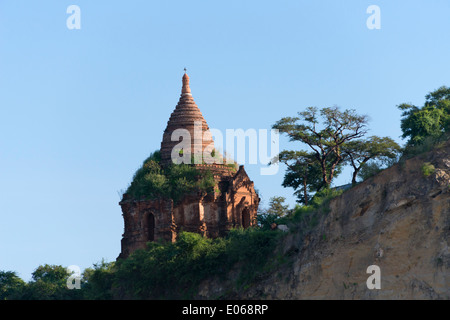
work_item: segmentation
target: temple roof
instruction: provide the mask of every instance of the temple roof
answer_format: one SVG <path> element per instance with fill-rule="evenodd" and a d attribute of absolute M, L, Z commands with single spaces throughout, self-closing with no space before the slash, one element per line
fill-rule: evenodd
<path fill-rule="evenodd" d="M 210 150 L 214 149 L 213 140 L 206 122 L 200 110 L 196 104 L 191 93 L 189 76 L 185 72 L 182 78 L 182 88 L 180 97 L 178 102 L 168 121 L 167 126 L 164 132 L 161 144 L 161 161 L 163 165 L 172 163 L 172 151 L 183 139 L 179 137 L 179 140 L 171 141 L 172 133 L 177 129 L 185 129 L 190 135 L 190 140 L 191 150 L 183 150 L 183 152 L 190 151 L 190 154 L 198 157 L 202 154 L 205 148 L 209 146 Z"/>

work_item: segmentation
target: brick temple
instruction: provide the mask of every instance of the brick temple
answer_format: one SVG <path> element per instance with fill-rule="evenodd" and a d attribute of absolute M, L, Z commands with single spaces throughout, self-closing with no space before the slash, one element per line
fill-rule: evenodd
<path fill-rule="evenodd" d="M 186 195 L 180 200 L 175 203 L 173 199 L 163 198 L 151 200 L 141 200 L 133 199 L 125 193 L 120 203 L 123 214 L 124 222 L 124 231 L 121 243 L 121 253 L 118 258 L 125 258 L 136 249 L 145 248 L 147 241 L 176 241 L 177 235 L 180 231 L 195 232 L 210 238 L 225 236 L 230 229 L 238 227 L 247 228 L 256 224 L 256 215 L 260 199 L 254 188 L 254 184 L 246 174 L 243 164 L 237 169 L 220 163 L 206 164 L 201 162 L 193 165 L 199 170 L 208 170 L 213 173 L 215 184 L 214 191 L 206 194 L 201 192 Z M 196 123 L 197 134 L 200 127 L 203 140 L 191 139 L 191 154 L 202 153 L 206 150 L 210 153 L 214 147 L 214 142 L 209 132 L 209 128 L 200 110 L 193 99 L 189 83 L 189 76 L 185 73 L 182 79 L 182 91 L 178 102 L 168 121 L 161 144 L 161 163 L 163 167 L 171 164 L 174 147 L 180 142 L 172 140 L 172 133 L 177 129 L 183 129 L 188 130 L 194 138 L 194 128 Z"/>

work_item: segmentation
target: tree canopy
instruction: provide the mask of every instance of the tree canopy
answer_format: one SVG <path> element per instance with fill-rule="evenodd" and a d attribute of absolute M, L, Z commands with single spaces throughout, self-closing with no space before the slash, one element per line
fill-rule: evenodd
<path fill-rule="evenodd" d="M 425 96 L 425 104 L 421 107 L 406 103 L 402 103 L 396 107 L 403 111 L 401 120 L 402 138 L 408 138 L 407 145 L 410 146 L 415 146 L 423 143 L 425 139 L 430 138 L 435 139 L 449 133 L 450 129 L 450 87 L 443 86 Z"/>
<path fill-rule="evenodd" d="M 401 148 L 392 138 L 385 137 L 372 136 L 366 139 L 350 141 L 343 146 L 343 154 L 345 155 L 347 163 L 351 165 L 353 169 L 352 180 L 352 184 L 355 184 L 358 174 L 365 164 L 370 160 L 376 160 L 387 163 L 389 161 L 397 158 L 401 149 Z"/>
<path fill-rule="evenodd" d="M 352 183 L 356 183 L 356 178 L 363 165 L 370 160 L 379 160 L 396 159 L 401 147 L 390 138 L 373 136 L 369 138 L 364 138 L 367 132 L 368 117 L 364 115 L 358 115 L 355 110 L 348 110 L 341 111 L 339 107 L 317 109 L 316 107 L 310 107 L 303 111 L 298 113 L 298 117 L 285 117 L 275 123 L 272 127 L 287 135 L 292 142 L 299 142 L 301 146 L 306 146 L 310 151 L 298 150 L 283 150 L 271 163 L 281 162 L 288 166 L 282 186 L 294 188 L 298 201 L 307 205 L 311 198 L 310 192 L 316 192 L 324 188 L 329 188 L 334 178 L 340 174 L 344 165 L 349 164 L 353 168 Z"/>
<path fill-rule="evenodd" d="M 23 290 L 26 284 L 15 272 L 11 271 L 0 271 L 0 300 L 4 300 L 12 298 L 18 298 Z"/>
<path fill-rule="evenodd" d="M 15 274 L 17 273 L 10 271 L 0 271 L 0 300 L 69 300 L 82 298 L 82 292 L 79 290 L 69 290 L 67 287 L 67 279 L 71 274 L 65 267 L 58 265 L 46 265 L 40 265 L 32 274 L 32 280 L 26 283 Z"/>
<path fill-rule="evenodd" d="M 184 164 L 173 164 L 167 167 L 163 168 L 160 163 L 160 151 L 155 151 L 144 161 L 142 165 L 135 173 L 133 179 L 126 192 L 130 196 L 137 199 L 171 198 L 175 201 L 179 200 L 183 195 L 198 190 L 206 192 L 211 191 L 215 184 L 213 176 L 211 172 L 197 170 L 194 165 Z"/>
<path fill-rule="evenodd" d="M 285 164 L 287 168 L 282 185 L 284 187 L 291 187 L 295 190 L 294 195 L 297 195 L 298 201 L 307 205 L 312 197 L 311 192 L 314 192 L 322 188 L 323 182 L 322 169 L 314 153 L 304 151 L 284 150 L 275 158 L 270 163 L 280 162 Z M 341 165 L 338 165 L 333 175 L 336 176 L 341 172 Z M 331 158 L 326 162 L 326 168 L 330 168 Z"/>
<path fill-rule="evenodd" d="M 311 149 L 316 161 L 321 168 L 322 183 L 321 187 L 329 187 L 335 175 L 335 172 L 339 164 L 343 161 L 342 146 L 349 141 L 363 137 L 367 131 L 367 116 L 357 114 L 355 110 L 347 110 L 341 111 L 337 106 L 330 108 L 325 108 L 319 109 L 315 107 L 309 107 L 304 111 L 298 113 L 298 117 L 285 117 L 275 123 L 272 127 L 283 133 L 287 134 L 290 140 L 305 144 Z M 319 123 L 322 117 L 322 124 Z"/>

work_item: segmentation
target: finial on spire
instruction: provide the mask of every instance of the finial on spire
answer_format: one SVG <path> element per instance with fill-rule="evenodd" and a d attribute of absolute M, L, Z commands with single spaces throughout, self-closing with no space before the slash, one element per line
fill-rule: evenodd
<path fill-rule="evenodd" d="M 182 95 L 187 94 L 187 95 L 191 95 L 191 91 L 189 85 L 189 77 L 186 72 L 186 68 L 184 68 L 185 74 L 183 75 L 182 82 L 183 83 L 182 90 Z"/>

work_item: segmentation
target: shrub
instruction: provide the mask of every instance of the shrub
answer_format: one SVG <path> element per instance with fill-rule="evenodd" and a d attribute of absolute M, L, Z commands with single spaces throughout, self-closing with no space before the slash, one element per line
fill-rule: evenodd
<path fill-rule="evenodd" d="M 214 178 L 211 172 L 197 170 L 194 166 L 186 164 L 173 164 L 165 168 L 161 167 L 160 162 L 160 151 L 155 151 L 144 161 L 142 166 L 138 169 L 134 175 L 131 183 L 126 192 L 127 194 L 136 199 L 154 199 L 164 197 L 173 199 L 176 203 L 185 194 L 197 191 L 204 192 L 211 192 L 215 184 Z"/>
<path fill-rule="evenodd" d="M 404 148 L 401 159 L 404 160 L 409 159 L 413 157 L 430 151 L 434 149 L 436 145 L 445 140 L 442 140 L 448 135 L 445 135 L 441 137 L 436 138 L 438 137 L 429 136 L 422 139 L 421 142 L 413 145 L 408 145 Z"/>
<path fill-rule="evenodd" d="M 362 165 L 360 170 L 358 174 L 358 178 L 362 181 L 364 181 L 377 174 L 383 170 L 383 166 L 379 163 L 374 161 L 370 162 L 368 162 Z"/>
<path fill-rule="evenodd" d="M 323 188 L 314 195 L 311 201 L 311 206 L 318 208 L 322 207 L 322 208 L 328 204 L 330 200 L 340 195 L 345 191 L 343 190 L 339 190 L 332 188 Z"/>
<path fill-rule="evenodd" d="M 85 299 L 98 300 L 107 300 L 112 299 L 113 295 L 112 288 L 113 290 L 114 270 L 115 263 L 102 260 L 101 262 L 93 265 L 93 268 L 88 268 L 83 272 L 82 285 L 83 294 Z"/>
<path fill-rule="evenodd" d="M 267 209 L 259 209 L 257 217 L 258 224 L 261 228 L 266 230 L 271 229 L 271 226 L 273 223 L 282 224 L 285 219 L 282 219 L 290 214 L 291 210 L 289 209 L 289 205 L 285 205 L 284 203 L 286 199 L 283 197 L 278 196 L 270 197 L 269 206 Z"/>
<path fill-rule="evenodd" d="M 304 205 L 300 205 L 296 206 L 292 215 L 291 220 L 294 225 L 303 232 L 307 232 L 311 230 L 318 225 L 319 222 L 322 215 L 329 212 L 329 202 L 334 198 L 342 194 L 345 190 L 338 190 L 331 188 L 324 188 L 316 193 L 311 200 L 308 206 Z"/>
<path fill-rule="evenodd" d="M 180 232 L 176 243 L 162 243 L 148 242 L 146 250 L 137 250 L 126 259 L 117 261 L 114 279 L 115 291 L 122 298 L 142 299 L 153 298 L 175 299 L 186 298 L 192 298 L 196 292 L 201 281 L 213 276 L 223 277 L 234 266 L 238 263 L 239 275 L 236 280 L 236 286 L 242 286 L 252 282 L 263 271 L 272 251 L 274 250 L 279 233 L 251 228 L 245 230 L 241 229 L 231 230 L 227 237 L 214 239 L 206 238 L 196 233 Z"/>
<path fill-rule="evenodd" d="M 435 167 L 430 163 L 429 162 L 425 162 L 422 166 L 421 168 L 422 174 L 426 177 L 430 176 L 435 171 Z"/>
<path fill-rule="evenodd" d="M 67 285 L 67 280 L 70 274 L 65 267 L 58 265 L 50 265 L 46 264 L 38 267 L 32 274 L 32 280 L 26 283 L 16 278 L 10 274 L 6 274 L 7 283 L 13 281 L 15 288 L 3 299 L 32 300 L 66 300 L 81 299 L 83 294 L 82 290 L 68 290 Z M 0 289 L 2 286 L 0 282 Z"/>
<path fill-rule="evenodd" d="M 21 296 L 26 284 L 15 272 L 11 271 L 0 271 L 0 300 L 16 299 Z"/>

